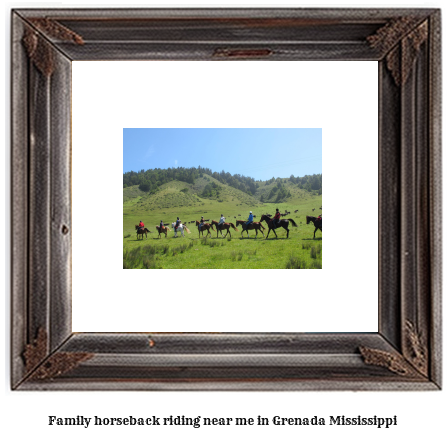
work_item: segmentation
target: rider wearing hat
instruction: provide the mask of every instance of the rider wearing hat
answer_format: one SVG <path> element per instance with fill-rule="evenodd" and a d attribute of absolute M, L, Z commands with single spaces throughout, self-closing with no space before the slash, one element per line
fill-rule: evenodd
<path fill-rule="evenodd" d="M 276 208 L 276 212 L 274 217 L 273 218 L 273 224 L 275 228 L 279 225 L 280 217 L 281 216 L 278 208 Z"/>
<path fill-rule="evenodd" d="M 163 230 L 164 227 L 163 222 L 161 219 L 160 223 L 160 227 L 159 225 L 160 230 Z"/>
<path fill-rule="evenodd" d="M 221 216 L 220 220 L 218 224 L 218 228 L 220 228 L 225 222 L 225 218 L 222 213 Z"/>
<path fill-rule="evenodd" d="M 140 220 L 139 226 L 139 230 L 144 229 L 144 223 Z"/>
<path fill-rule="evenodd" d="M 253 222 L 253 215 L 251 210 L 247 221 L 244 225 L 244 230 L 247 230 L 249 225 Z"/>
<path fill-rule="evenodd" d="M 204 223 L 204 218 L 202 215 L 199 225 L 199 232 Z"/>
<path fill-rule="evenodd" d="M 179 217 L 177 217 L 177 220 L 175 224 L 175 230 L 177 230 L 178 226 L 179 226 L 181 221 L 180 222 Z"/>

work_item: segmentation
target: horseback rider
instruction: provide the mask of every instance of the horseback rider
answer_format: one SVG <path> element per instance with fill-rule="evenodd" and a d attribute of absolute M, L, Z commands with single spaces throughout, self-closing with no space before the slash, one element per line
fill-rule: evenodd
<path fill-rule="evenodd" d="M 321 226 L 322 222 L 322 214 L 320 214 L 317 218 L 315 224 L 315 225 L 320 226 Z"/>
<path fill-rule="evenodd" d="M 144 224 L 140 219 L 139 227 L 138 231 L 144 229 Z"/>
<path fill-rule="evenodd" d="M 162 230 L 163 230 L 164 227 L 163 222 L 161 219 L 159 229 Z"/>
<path fill-rule="evenodd" d="M 218 227 L 219 230 L 224 223 L 225 223 L 225 216 L 224 218 L 223 214 L 221 214 L 221 217 L 217 227 Z"/>
<path fill-rule="evenodd" d="M 252 223 L 253 223 L 253 215 L 251 210 L 247 221 L 244 225 L 244 231 L 246 231 L 247 230 L 249 225 Z"/>
<path fill-rule="evenodd" d="M 179 219 L 179 217 L 177 217 L 177 222 L 176 220 L 175 227 L 174 227 L 176 231 L 181 222 Z"/>
<path fill-rule="evenodd" d="M 281 216 L 278 208 L 276 208 L 276 212 L 274 217 L 273 218 L 273 222 L 274 228 L 278 227 L 279 226 L 280 216 Z"/>
<path fill-rule="evenodd" d="M 200 221 L 198 229 L 199 229 L 200 232 L 202 225 L 203 227 L 204 221 L 204 217 L 202 216 Z"/>

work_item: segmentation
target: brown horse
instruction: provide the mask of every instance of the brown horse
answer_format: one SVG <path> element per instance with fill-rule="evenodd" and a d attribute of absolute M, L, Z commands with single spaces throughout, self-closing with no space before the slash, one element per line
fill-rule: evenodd
<path fill-rule="evenodd" d="M 142 237 L 143 240 L 143 234 L 145 234 L 147 240 L 147 233 L 151 233 L 150 232 L 147 228 L 141 229 L 140 229 L 139 225 L 136 225 L 135 227 L 137 234 L 137 241 L 141 233 Z"/>
<path fill-rule="evenodd" d="M 229 233 L 231 238 L 231 236 L 230 227 L 238 231 L 238 230 L 233 223 L 224 223 L 219 227 L 218 221 L 212 220 L 212 225 L 216 226 L 217 234 L 217 238 L 218 236 L 218 232 L 220 231 L 222 236 L 224 237 L 226 237 Z M 227 234 L 224 236 L 223 236 L 222 231 L 223 230 L 227 230 Z"/>
<path fill-rule="evenodd" d="M 244 230 L 245 231 L 246 231 L 249 238 L 248 230 L 253 230 L 253 228 L 256 232 L 256 237 L 254 238 L 257 238 L 258 230 L 262 233 L 263 237 L 265 237 L 263 230 L 265 230 L 265 227 L 259 222 L 252 222 L 249 226 L 244 229 L 244 225 L 246 224 L 246 221 L 241 220 L 237 220 L 236 223 L 238 226 L 242 226 L 243 228 L 243 230 L 241 232 L 241 237 Z"/>
<path fill-rule="evenodd" d="M 280 219 L 279 224 L 275 227 L 273 224 L 273 220 L 271 219 L 266 215 L 262 215 L 261 220 L 262 221 L 260 222 L 265 221 L 269 228 L 268 234 L 267 235 L 267 239 L 271 230 L 273 231 L 277 239 L 278 237 L 275 231 L 275 228 L 283 227 L 287 232 L 287 239 L 289 236 L 289 232 L 288 225 L 289 227 L 289 222 L 292 223 L 293 228 L 294 227 L 298 227 L 297 226 L 296 222 L 292 219 Z"/>
<path fill-rule="evenodd" d="M 308 224 L 312 221 L 315 227 L 314 234 L 314 240 L 315 238 L 315 234 L 318 229 L 322 232 L 322 217 L 319 221 L 317 217 L 310 216 L 306 216 L 306 224 Z"/>
<path fill-rule="evenodd" d="M 202 231 L 202 237 L 203 235 L 204 230 L 207 230 L 208 232 L 207 236 L 206 237 L 210 234 L 210 230 L 211 228 L 214 232 L 213 224 L 205 223 L 204 222 L 200 228 L 199 229 L 199 225 L 202 223 L 196 220 L 196 226 L 198 227 L 199 233 L 199 237 L 200 239 L 200 234 Z"/>
<path fill-rule="evenodd" d="M 165 239 L 167 236 L 167 231 L 172 231 L 166 226 L 164 226 L 161 230 L 159 226 L 156 226 L 156 228 L 159 234 L 158 235 L 159 239 L 161 237 L 161 233 L 164 233 L 165 235 Z"/>

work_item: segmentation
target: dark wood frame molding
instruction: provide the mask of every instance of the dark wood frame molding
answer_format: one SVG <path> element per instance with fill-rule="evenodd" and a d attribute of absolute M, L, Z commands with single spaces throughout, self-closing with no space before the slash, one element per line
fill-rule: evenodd
<path fill-rule="evenodd" d="M 24 9 L 12 11 L 12 350 L 11 388 L 25 390 L 344 390 L 428 390 L 441 388 L 441 36 L 440 9 L 105 9 Z M 379 333 L 216 333 L 71 333 L 71 61 L 76 60 L 132 60 L 183 59 L 220 62 L 236 59 L 250 61 L 310 60 L 378 60 L 379 91 Z"/>

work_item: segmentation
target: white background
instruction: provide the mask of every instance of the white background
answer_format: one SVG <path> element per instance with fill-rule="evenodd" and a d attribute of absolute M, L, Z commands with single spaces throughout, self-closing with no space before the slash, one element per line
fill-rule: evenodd
<path fill-rule="evenodd" d="M 378 111 L 377 62 L 187 62 L 100 62 L 73 62 L 73 232 L 73 331 L 276 332 L 376 332 L 378 328 Z M 122 152 L 124 127 L 219 128 L 323 128 L 324 211 L 325 219 L 323 270 L 194 270 L 122 270 Z M 107 223 L 107 233 L 96 231 L 98 224 Z M 362 227 L 356 227 L 349 217 L 361 218 Z M 85 175 L 96 176 L 101 183 L 97 185 Z M 238 156 L 248 166 L 251 158 Z"/>
<path fill-rule="evenodd" d="M 10 334 L 9 295 L 9 208 L 7 204 L 5 213 L 0 216 L 2 226 L 5 230 L 5 249 L 2 253 L 6 263 L 1 263 L 1 278 L 5 278 L 5 297 L 1 315 L 4 332 L 2 339 L 2 374 L 3 388 L 0 407 L 1 417 L 0 429 L 4 436 L 23 436 L 27 435 L 53 437 L 107 436 L 112 437 L 133 436 L 137 437 L 190 436 L 243 436 L 269 437 L 273 434 L 280 436 L 332 437 L 427 436 L 441 437 L 446 435 L 445 410 L 447 399 L 445 391 L 416 393 L 393 392 L 389 393 L 375 392 L 299 393 L 222 393 L 212 392 L 190 393 L 113 393 L 80 393 L 72 392 L 30 393 L 10 392 L 9 387 L 9 344 Z M 205 429 L 179 428 L 157 430 L 108 428 L 103 431 L 92 429 L 50 427 L 46 426 L 48 414 L 66 417 L 79 415 L 90 416 L 147 416 L 151 415 L 166 416 L 172 415 L 248 417 L 281 415 L 291 417 L 342 415 L 351 416 L 360 415 L 369 416 L 373 415 L 398 416 L 398 428 L 385 430 L 366 427 L 342 427 L 320 428 L 289 427 L 261 429 L 257 428 L 214 428 L 212 432 Z M 42 7 L 73 6 L 74 3 L 16 3 L 7 3 L 3 12 L 4 38 L 2 64 L 5 117 L 1 119 L 1 132 L 6 132 L 4 145 L 9 145 L 9 78 L 8 74 L 9 58 L 9 15 L 11 7 Z M 441 7 L 441 1 L 428 3 L 395 0 L 392 5 L 384 1 L 365 5 L 386 7 L 399 6 Z M 1 193 L 7 203 L 9 199 L 9 151 L 5 146 L 5 190 Z M 360 6 L 366 3 L 358 2 L 339 6 Z M 245 1 L 245 5 L 258 6 L 261 3 Z M 317 6 L 295 3 L 282 6 Z M 327 2 L 318 6 L 333 6 L 338 3 Z M 94 5 L 76 4 L 80 6 L 102 6 L 99 2 Z M 228 6 L 232 4 L 220 2 L 216 5 Z M 150 5 L 151 1 L 145 1 L 144 5 Z M 191 6 L 187 1 L 182 5 Z M 201 5 L 213 4 L 209 1 Z"/>

